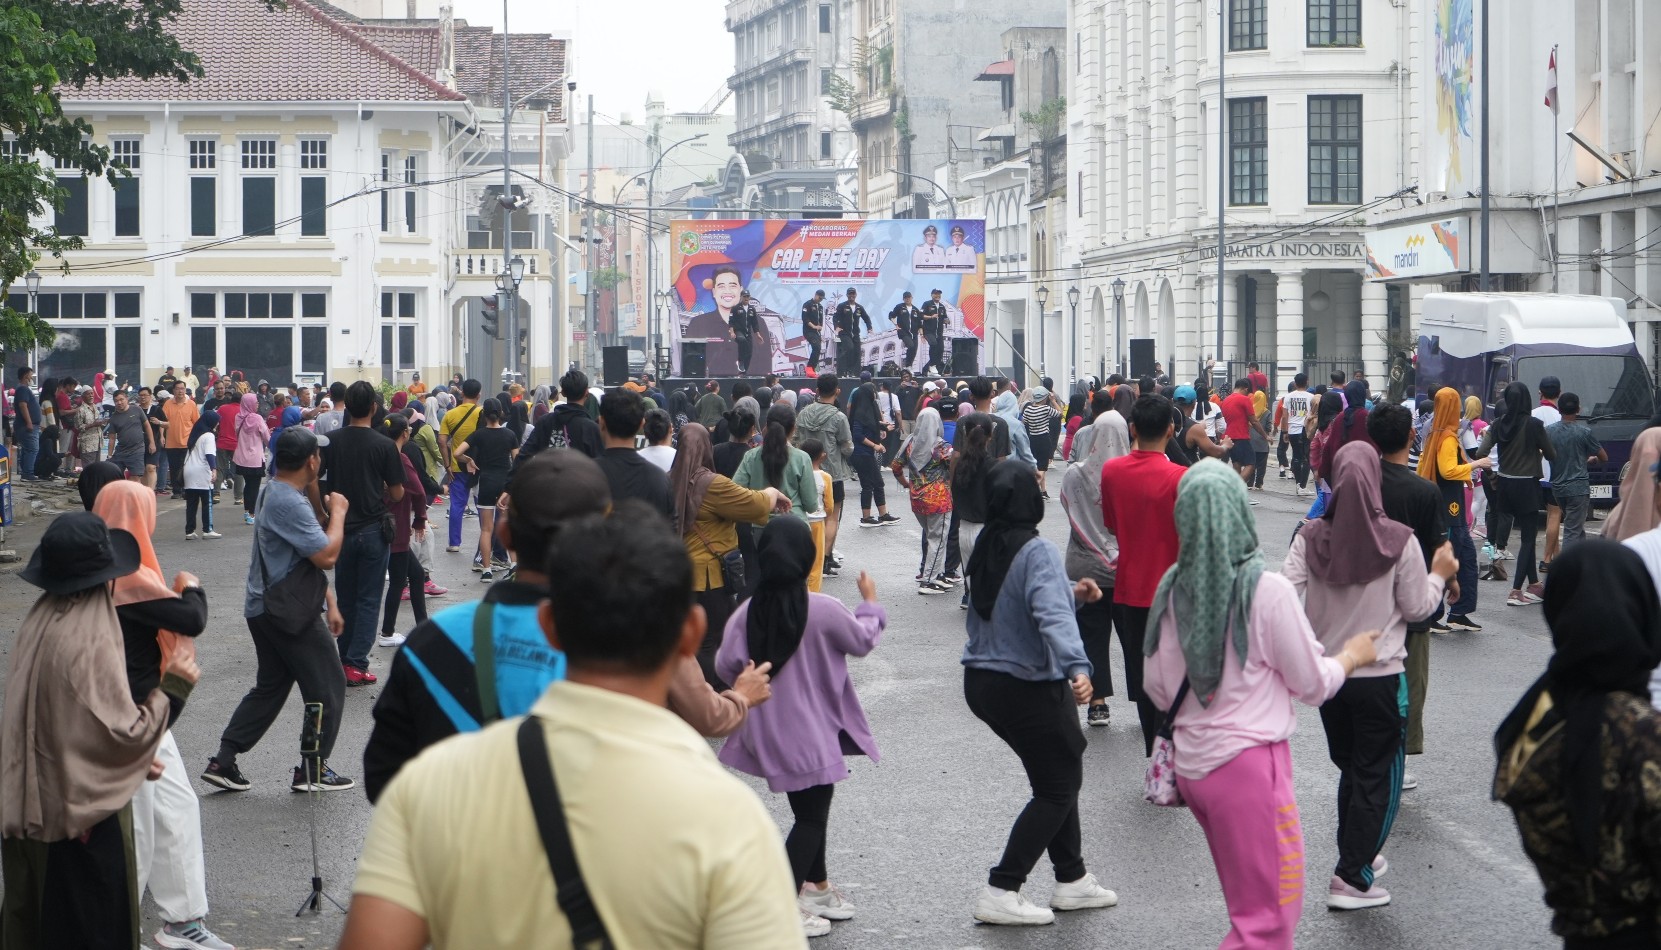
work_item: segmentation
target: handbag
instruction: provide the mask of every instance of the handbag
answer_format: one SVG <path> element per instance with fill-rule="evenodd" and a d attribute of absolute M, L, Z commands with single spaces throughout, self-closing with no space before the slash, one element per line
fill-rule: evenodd
<path fill-rule="evenodd" d="M 1173 736 L 1174 719 L 1189 690 L 1189 681 L 1185 676 L 1156 736 L 1151 756 L 1144 777 L 1144 797 L 1149 803 L 1164 807 L 1188 807 L 1177 787 L 1175 765 L 1175 748 Z"/>
<path fill-rule="evenodd" d="M 574 852 L 561 798 L 540 721 L 535 715 L 525 717 L 517 731 L 517 743 L 520 762 L 538 830 L 556 887 L 557 903 L 569 922 L 573 946 L 582 950 L 611 950 L 613 944 L 608 931 L 588 891 Z"/>
<path fill-rule="evenodd" d="M 741 551 L 737 548 L 724 554 L 717 554 L 702 532 L 694 522 L 693 530 L 705 548 L 719 563 L 724 587 L 730 596 L 736 598 L 742 595 L 745 589 L 747 580 L 745 567 Z"/>

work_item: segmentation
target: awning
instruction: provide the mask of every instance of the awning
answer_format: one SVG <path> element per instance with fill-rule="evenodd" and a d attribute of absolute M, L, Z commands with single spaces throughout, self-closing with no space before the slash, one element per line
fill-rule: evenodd
<path fill-rule="evenodd" d="M 1016 136 L 1015 126 L 1011 123 L 1004 123 L 987 129 L 977 136 L 976 140 L 983 142 L 996 139 L 1012 139 Z"/>
<path fill-rule="evenodd" d="M 974 78 L 978 81 L 990 81 L 1013 77 L 1015 72 L 1015 62 L 1011 59 L 993 63 L 984 69 L 981 74 Z"/>

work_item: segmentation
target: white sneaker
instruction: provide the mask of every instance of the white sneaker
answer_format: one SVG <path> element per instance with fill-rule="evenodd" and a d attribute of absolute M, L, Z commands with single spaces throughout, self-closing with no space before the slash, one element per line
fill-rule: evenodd
<path fill-rule="evenodd" d="M 216 531 L 209 530 L 201 534 L 200 537 L 206 539 L 219 539 L 223 537 L 223 535 Z"/>
<path fill-rule="evenodd" d="M 1088 873 L 1076 881 L 1057 884 L 1050 901 L 1050 908 L 1065 911 L 1112 907 L 1118 903 L 1116 892 L 1101 886 L 1093 874 Z"/>
<path fill-rule="evenodd" d="M 1054 922 L 1054 914 L 1050 909 L 1038 907 L 1025 899 L 1019 891 L 1007 891 L 986 885 L 976 900 L 973 913 L 975 919 L 984 923 L 999 925 L 1046 925 Z"/>
<path fill-rule="evenodd" d="M 823 891 L 805 883 L 799 891 L 798 900 L 799 909 L 806 913 L 835 921 L 851 919 L 855 913 L 855 907 L 833 886 Z"/>
<path fill-rule="evenodd" d="M 1391 900 L 1391 894 L 1375 883 L 1368 891 L 1360 891 L 1335 875 L 1331 879 L 1327 901 L 1328 910 L 1355 910 L 1372 908 L 1387 905 Z"/>
<path fill-rule="evenodd" d="M 382 635 L 377 636 L 377 642 L 379 646 L 393 648 L 402 646 L 406 641 L 406 636 L 402 634 L 394 634 L 390 636 Z"/>
<path fill-rule="evenodd" d="M 1406 791 L 1416 789 L 1420 783 L 1414 774 L 1404 772 L 1400 790 Z"/>
<path fill-rule="evenodd" d="M 800 910 L 803 929 L 806 937 L 811 938 L 824 936 L 830 934 L 831 926 L 828 919 L 812 914 L 805 910 Z"/>

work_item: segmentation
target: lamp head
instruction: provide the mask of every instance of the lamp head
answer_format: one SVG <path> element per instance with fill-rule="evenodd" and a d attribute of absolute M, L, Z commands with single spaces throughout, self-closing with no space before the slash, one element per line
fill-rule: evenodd
<path fill-rule="evenodd" d="M 1070 306 L 1076 307 L 1081 295 L 1081 290 L 1076 286 L 1071 286 L 1067 291 L 1067 296 Z"/>
<path fill-rule="evenodd" d="M 522 282 L 524 276 L 526 264 L 524 258 L 516 256 L 511 261 L 509 267 L 512 282 L 516 286 Z"/>
<path fill-rule="evenodd" d="M 25 276 L 25 280 L 28 293 L 33 295 L 38 293 L 42 277 L 37 271 L 31 269 Z"/>
<path fill-rule="evenodd" d="M 1122 301 L 1125 293 L 1126 283 L 1122 277 L 1115 279 L 1111 285 L 1115 301 L 1118 302 Z"/>
<path fill-rule="evenodd" d="M 1035 296 L 1041 310 L 1045 307 L 1049 294 L 1049 290 L 1046 285 L 1040 285 L 1035 292 Z"/>

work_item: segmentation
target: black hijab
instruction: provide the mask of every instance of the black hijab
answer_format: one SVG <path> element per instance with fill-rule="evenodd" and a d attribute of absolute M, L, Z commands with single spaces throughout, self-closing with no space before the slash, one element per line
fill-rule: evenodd
<path fill-rule="evenodd" d="M 864 383 L 857 387 L 850 398 L 848 406 L 848 415 L 850 423 L 860 423 L 865 429 L 868 437 L 875 434 L 880 426 L 880 418 L 876 403 L 874 383 Z"/>
<path fill-rule="evenodd" d="M 90 512 L 93 508 L 96 497 L 105 485 L 124 479 L 124 474 L 119 467 L 108 461 L 98 461 L 86 465 L 78 478 L 77 488 L 85 509 Z"/>
<path fill-rule="evenodd" d="M 1342 412 L 1344 408 L 1344 398 L 1337 392 L 1329 390 L 1321 395 L 1317 411 L 1317 431 L 1324 431 Z"/>
<path fill-rule="evenodd" d="M 1495 735 L 1495 748 L 1502 762 L 1517 742 L 1543 691 L 1551 694 L 1553 708 L 1532 733 L 1540 737 L 1559 723 L 1564 723 L 1562 773 L 1559 780 L 1576 843 L 1587 860 L 1595 860 L 1599 852 L 1604 754 L 1601 738 L 1607 694 L 1629 693 L 1648 701 L 1650 672 L 1661 662 L 1661 608 L 1652 579 L 1641 557 L 1620 543 L 1600 539 L 1580 541 L 1555 558 L 1546 585 L 1543 608 L 1555 650 L 1545 672 L 1504 720 Z"/>
<path fill-rule="evenodd" d="M 776 678 L 800 645 L 808 618 L 808 599 L 807 580 L 816 559 L 816 548 L 810 528 L 804 520 L 794 517 L 780 517 L 772 520 L 761 533 L 757 549 L 760 578 L 749 600 L 746 630 L 750 659 L 758 665 L 764 662 L 772 662 L 771 675 Z"/>
<path fill-rule="evenodd" d="M 1007 459 L 994 466 L 984 479 L 989 518 L 975 545 L 967 567 L 971 605 L 982 620 L 989 620 L 1011 564 L 1022 548 L 1030 541 L 1038 537 L 1038 526 L 1044 515 L 1044 501 L 1033 470 L 1029 465 L 1014 459 Z"/>
<path fill-rule="evenodd" d="M 1365 412 L 1368 393 L 1366 383 L 1360 380 L 1353 380 L 1345 385 L 1344 390 L 1346 405 L 1343 413 L 1345 442 L 1349 441 L 1351 428 L 1357 412 Z"/>
<path fill-rule="evenodd" d="M 1519 381 L 1512 381 L 1503 392 L 1501 401 L 1503 410 L 1493 426 L 1496 443 L 1505 444 L 1522 434 L 1533 409 L 1531 394 L 1527 385 Z"/>

